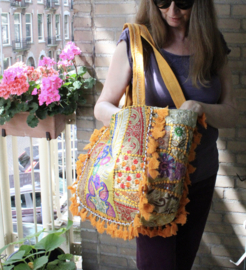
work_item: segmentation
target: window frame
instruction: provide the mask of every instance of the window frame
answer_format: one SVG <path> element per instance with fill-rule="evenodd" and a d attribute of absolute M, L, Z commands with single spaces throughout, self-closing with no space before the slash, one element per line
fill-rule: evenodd
<path fill-rule="evenodd" d="M 11 44 L 10 29 L 10 20 L 9 20 L 10 18 L 9 13 L 5 12 L 1 13 L 1 25 L 2 23 L 1 27 L 3 27 L 3 25 L 7 25 L 8 42 L 9 43 L 5 43 L 5 45 L 3 42 L 3 47 L 6 46 L 12 45 Z M 7 24 L 3 24 L 2 15 L 6 15 L 5 14 L 7 15 Z M 2 43 L 3 41 L 3 30 L 2 32 Z"/>
<path fill-rule="evenodd" d="M 30 24 L 30 28 L 31 38 L 30 43 L 33 43 L 33 35 L 32 20 L 32 13 L 25 13 L 25 25 L 27 28 L 27 24 Z M 30 23 L 27 23 L 26 20 L 26 15 L 30 15 Z M 26 38 L 28 38 L 27 35 L 27 29 L 26 32 Z"/>

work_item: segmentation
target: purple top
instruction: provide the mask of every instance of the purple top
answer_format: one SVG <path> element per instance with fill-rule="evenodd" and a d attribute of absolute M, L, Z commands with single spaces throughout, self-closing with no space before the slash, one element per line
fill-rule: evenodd
<path fill-rule="evenodd" d="M 189 72 L 189 65 L 190 57 L 177 55 L 168 52 L 162 49 L 161 52 L 173 71 L 183 91 L 186 100 L 194 100 L 209 104 L 216 104 L 220 98 L 221 92 L 221 84 L 218 76 L 213 76 L 210 83 L 210 87 L 206 88 L 200 85 L 199 89 L 192 86 L 191 79 L 187 79 Z M 206 130 L 198 124 L 198 130 L 202 135 L 201 143 L 196 150 L 196 158 L 192 165 L 197 169 L 194 173 L 190 175 L 192 183 L 195 183 L 204 180 L 217 173 L 218 169 L 218 152 L 216 142 L 218 138 L 218 129 L 208 126 Z M 146 105 L 151 106 L 164 107 L 169 106 L 170 109 L 175 108 L 175 106 L 161 76 L 157 63 L 155 59 L 154 53 L 151 53 L 148 68 L 145 72 L 145 85 Z M 123 40 L 127 43 L 127 52 L 131 69 L 132 67 L 132 60 L 130 46 L 129 30 L 125 28 L 120 37 L 118 43 Z M 223 39 L 227 53 L 229 51 Z"/>

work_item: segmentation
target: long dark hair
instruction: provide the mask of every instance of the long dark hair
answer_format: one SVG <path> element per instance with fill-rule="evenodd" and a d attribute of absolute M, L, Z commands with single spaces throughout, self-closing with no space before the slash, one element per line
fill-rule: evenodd
<path fill-rule="evenodd" d="M 187 35 L 190 42 L 192 54 L 190 58 L 190 77 L 192 80 L 193 85 L 197 86 L 198 82 L 203 85 L 207 85 L 211 78 L 211 76 L 218 73 L 225 63 L 226 59 L 221 37 L 217 25 L 217 19 L 215 10 L 213 0 L 195 0 L 192 9 L 187 32 Z M 168 38 L 168 25 L 162 17 L 161 13 L 152 0 L 141 0 L 140 6 L 136 16 L 135 22 L 139 24 L 144 24 L 149 30 L 158 49 L 163 48 L 167 44 Z M 147 51 L 150 52 L 147 47 Z"/>

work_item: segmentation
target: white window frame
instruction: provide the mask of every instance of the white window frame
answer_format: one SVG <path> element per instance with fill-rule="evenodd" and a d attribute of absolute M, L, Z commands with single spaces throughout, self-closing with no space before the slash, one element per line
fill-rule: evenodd
<path fill-rule="evenodd" d="M 64 15 L 64 35 L 65 39 L 69 39 L 69 15 Z M 66 19 L 67 17 L 67 21 L 66 23 Z M 67 30 L 67 35 L 66 33 Z"/>
<path fill-rule="evenodd" d="M 22 39 L 22 18 L 21 13 L 14 13 L 14 17 L 15 15 L 19 15 L 20 22 L 19 22 L 20 36 L 20 42 Z M 14 39 L 16 42 L 15 32 L 15 26 L 16 24 L 14 20 L 14 37 L 15 39 Z"/>
<path fill-rule="evenodd" d="M 3 70 L 5 70 L 9 67 L 11 66 L 11 57 L 5 57 L 3 60 Z M 7 68 L 4 68 L 4 62 L 7 58 L 9 60 L 9 64 Z"/>
<path fill-rule="evenodd" d="M 60 18 L 60 14 L 56 14 L 55 17 L 55 27 L 56 35 L 56 39 L 61 39 L 61 25 L 60 20 L 61 22 Z M 58 27 L 57 26 L 57 18 L 59 18 Z"/>
<path fill-rule="evenodd" d="M 41 31 L 42 31 L 42 39 L 40 39 L 41 36 L 39 36 L 39 20 L 38 23 L 38 42 L 44 42 L 44 15 L 40 13 L 38 14 L 37 15 L 37 21 L 40 14 L 41 15 L 42 21 Z"/>
<path fill-rule="evenodd" d="M 37 4 L 43 4 L 43 0 L 37 0 Z"/>
<path fill-rule="evenodd" d="M 30 35 L 31 38 L 30 43 L 33 43 L 33 36 L 32 21 L 32 14 L 30 13 L 26 13 L 25 16 L 25 26 L 27 26 L 27 24 L 30 24 L 30 29 L 31 37 Z M 30 23 L 27 23 L 26 20 L 26 15 L 30 15 Z M 27 30 L 26 33 L 27 34 Z M 27 39 L 27 35 L 26 36 Z"/>
<path fill-rule="evenodd" d="M 1 16 L 3 15 L 7 15 L 7 24 L 3 24 L 2 17 L 1 18 L 2 27 L 3 25 L 7 25 L 8 37 L 8 43 L 6 43 L 4 44 L 3 42 L 3 46 L 9 46 L 11 43 L 10 39 L 11 41 L 10 34 L 10 24 L 9 17 L 9 13 L 2 13 Z M 3 32 L 2 34 L 2 42 L 3 40 Z"/>
<path fill-rule="evenodd" d="M 69 5 L 69 1 L 68 0 L 64 0 L 63 4 L 64 2 L 64 6 L 68 6 Z"/>

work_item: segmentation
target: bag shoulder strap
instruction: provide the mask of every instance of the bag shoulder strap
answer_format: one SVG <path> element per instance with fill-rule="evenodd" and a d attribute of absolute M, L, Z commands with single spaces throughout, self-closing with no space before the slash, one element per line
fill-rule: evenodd
<path fill-rule="evenodd" d="M 167 88 L 176 107 L 178 108 L 186 101 L 182 90 L 172 70 L 164 58 L 156 48 L 153 40 L 146 26 L 137 24 L 130 24 L 128 23 L 124 25 L 124 29 L 128 27 L 130 34 L 130 39 L 131 49 L 133 61 L 133 88 L 132 93 L 133 105 L 145 105 L 145 85 L 144 72 L 143 55 L 143 51 L 141 39 L 141 36 L 150 44 L 153 49 L 160 72 L 163 80 Z"/>

